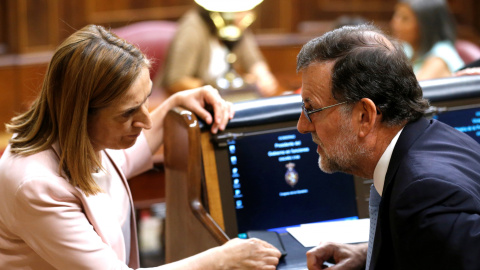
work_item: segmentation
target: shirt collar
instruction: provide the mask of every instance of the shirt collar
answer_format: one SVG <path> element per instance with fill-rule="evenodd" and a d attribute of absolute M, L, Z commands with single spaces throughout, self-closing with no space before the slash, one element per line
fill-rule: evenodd
<path fill-rule="evenodd" d="M 387 171 L 391 158 L 393 151 L 394 148 L 402 131 L 403 131 L 403 127 L 395 136 L 391 141 L 378 162 L 375 168 L 373 178 L 374 186 L 380 196 L 382 196 L 383 188 Z"/>

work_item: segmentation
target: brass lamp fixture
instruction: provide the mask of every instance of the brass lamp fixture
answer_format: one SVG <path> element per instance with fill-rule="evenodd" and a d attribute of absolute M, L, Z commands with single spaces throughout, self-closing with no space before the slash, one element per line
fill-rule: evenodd
<path fill-rule="evenodd" d="M 226 61 L 228 64 L 228 70 L 222 75 L 215 80 L 216 87 L 223 90 L 232 90 L 241 89 L 245 86 L 245 82 L 241 76 L 235 70 L 233 66 L 237 59 L 237 57 L 233 50 L 235 46 L 241 38 L 246 28 L 247 28 L 256 20 L 256 15 L 252 9 L 264 0 L 196 0 L 194 1 L 205 9 L 209 11 L 209 15 L 217 30 L 217 34 L 220 40 L 224 43 L 228 50 Z"/>

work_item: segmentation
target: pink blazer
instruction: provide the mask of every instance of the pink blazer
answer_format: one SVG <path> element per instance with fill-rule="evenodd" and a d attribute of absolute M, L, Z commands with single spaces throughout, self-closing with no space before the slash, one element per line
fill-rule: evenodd
<path fill-rule="evenodd" d="M 59 173 L 57 155 L 53 149 L 48 150 L 26 157 L 12 155 L 8 147 L 0 160 L 0 269 L 127 269 L 139 267 L 137 239 L 132 202 L 131 237 L 131 253 L 126 255 L 123 234 L 118 220 L 112 217 L 110 198 L 104 192 L 93 196 L 87 196 L 77 188 L 73 186 Z M 107 150 L 108 155 L 116 166 L 126 187 L 131 202 L 131 196 L 126 179 L 153 167 L 152 156 L 143 134 L 134 146 L 126 150 Z M 129 267 L 124 263 L 129 255 Z"/>

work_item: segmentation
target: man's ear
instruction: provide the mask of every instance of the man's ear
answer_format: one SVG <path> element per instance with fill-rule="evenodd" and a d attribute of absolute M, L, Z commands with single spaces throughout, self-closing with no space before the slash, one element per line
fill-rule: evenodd
<path fill-rule="evenodd" d="M 352 113 L 353 115 L 354 124 L 357 128 L 359 137 L 366 137 L 374 128 L 375 124 L 379 119 L 380 114 L 374 102 L 370 99 L 366 98 L 362 98 L 355 106 Z"/>

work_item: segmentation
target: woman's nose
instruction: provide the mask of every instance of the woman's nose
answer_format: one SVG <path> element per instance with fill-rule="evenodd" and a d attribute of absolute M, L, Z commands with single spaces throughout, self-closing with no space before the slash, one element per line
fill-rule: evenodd
<path fill-rule="evenodd" d="M 138 119 L 132 124 L 136 127 L 139 127 L 145 129 L 150 129 L 152 126 L 152 122 L 149 111 L 147 106 L 142 106 L 142 108 L 141 110 Z"/>

